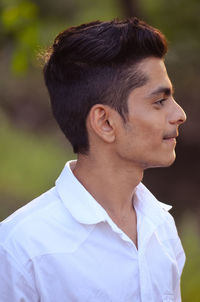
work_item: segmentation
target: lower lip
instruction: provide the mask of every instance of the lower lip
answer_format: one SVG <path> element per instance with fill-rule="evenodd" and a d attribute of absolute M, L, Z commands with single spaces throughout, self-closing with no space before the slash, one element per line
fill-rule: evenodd
<path fill-rule="evenodd" d="M 164 139 L 164 141 L 170 144 L 176 144 L 176 139 L 174 138 L 170 138 L 168 139 Z"/>

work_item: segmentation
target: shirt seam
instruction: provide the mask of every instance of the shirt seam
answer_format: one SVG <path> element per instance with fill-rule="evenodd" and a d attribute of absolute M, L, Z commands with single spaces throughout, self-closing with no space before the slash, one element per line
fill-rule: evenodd
<path fill-rule="evenodd" d="M 24 217 L 23 218 L 23 219 L 16 224 L 15 225 L 12 230 L 11 230 L 6 238 L 7 239 L 4 239 L 3 243 L 6 244 L 7 244 L 7 243 L 13 236 L 16 231 L 17 233 L 18 228 L 25 222 L 30 219 L 32 215 L 33 215 L 37 212 L 38 213 L 42 211 L 43 209 L 48 207 L 49 208 L 53 206 L 57 201 L 54 201 L 50 204 L 49 204 L 42 208 L 40 208 L 35 211 L 29 215 L 28 215 Z M 3 227 L 3 224 L 2 225 Z"/>
<path fill-rule="evenodd" d="M 26 263 L 24 264 L 27 265 L 29 261 L 34 262 L 34 259 L 48 255 L 61 254 L 72 254 L 76 252 L 80 247 L 88 238 L 93 231 L 96 226 L 97 225 L 93 225 L 90 231 L 89 230 L 87 235 L 80 243 L 76 248 L 70 251 L 56 252 L 58 251 L 52 252 L 48 252 L 39 254 L 32 257 L 29 257 Z"/>

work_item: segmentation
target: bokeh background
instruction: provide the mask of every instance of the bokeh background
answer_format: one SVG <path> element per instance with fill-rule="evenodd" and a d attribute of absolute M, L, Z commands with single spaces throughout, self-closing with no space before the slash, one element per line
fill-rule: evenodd
<path fill-rule="evenodd" d="M 42 76 L 42 63 L 40 56 L 46 47 L 50 45 L 58 32 L 67 27 L 98 19 L 105 20 L 117 17 L 127 17 L 136 15 L 158 28 L 167 36 L 169 44 L 169 50 L 166 61 L 169 74 L 175 87 L 175 98 L 186 111 L 188 118 L 187 123 L 182 127 L 177 147 L 177 160 L 171 168 L 147 170 L 143 181 L 161 201 L 173 205 L 172 213 L 175 217 L 180 235 L 187 255 L 187 260 L 182 279 L 182 290 L 183 302 L 200 302 L 200 180 L 199 176 L 200 166 L 200 92 L 200 0 L 181 0 L 177 1 L 163 0 L 30 0 L 1 0 L 0 7 L 0 203 L 0 221 L 6 217 L 15 210 L 48 189 L 53 186 L 56 179 L 67 160 L 75 158 L 71 148 L 56 124 L 52 116 L 47 93 Z"/>

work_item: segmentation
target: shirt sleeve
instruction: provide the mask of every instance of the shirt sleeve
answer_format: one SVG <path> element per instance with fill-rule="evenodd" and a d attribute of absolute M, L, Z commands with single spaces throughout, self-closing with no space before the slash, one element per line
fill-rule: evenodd
<path fill-rule="evenodd" d="M 177 300 L 175 301 L 180 302 L 181 302 L 181 293 L 180 286 L 181 276 L 185 262 L 186 256 L 185 258 L 185 254 L 181 243 L 180 238 L 178 238 L 176 244 L 176 259 L 179 272 L 180 279 L 179 284 L 179 285 L 176 291 L 177 295 Z"/>
<path fill-rule="evenodd" d="M 177 241 L 176 254 L 176 258 L 179 271 L 180 276 L 181 276 L 185 262 L 186 259 L 184 250 L 183 249 L 180 239 L 179 237 Z"/>
<path fill-rule="evenodd" d="M 173 216 L 169 213 L 167 211 L 168 228 L 169 226 L 170 236 L 173 238 L 172 243 L 171 242 L 173 248 L 176 260 L 179 273 L 180 278 L 181 276 L 185 262 L 186 259 L 184 250 L 179 236 L 175 222 Z"/>
<path fill-rule="evenodd" d="M 181 287 L 180 285 L 181 281 L 181 277 L 185 262 L 186 259 L 184 250 L 180 239 L 178 235 L 177 228 L 176 230 L 177 238 L 175 243 L 174 241 L 174 248 L 176 259 L 179 275 L 179 282 L 176 288 L 176 300 L 174 301 L 181 302 Z M 175 223 L 174 224 L 175 226 Z M 175 227 L 176 229 L 176 226 Z"/>
<path fill-rule="evenodd" d="M 181 277 L 185 262 L 186 259 L 184 250 L 180 239 L 178 233 L 174 219 L 171 214 L 167 212 L 167 217 L 169 230 L 171 238 L 173 238 L 171 241 L 171 245 L 173 249 L 174 255 L 175 258 L 178 271 L 179 279 L 179 283 L 178 281 L 174 290 L 175 302 L 181 302 L 181 290 L 180 285 Z"/>
<path fill-rule="evenodd" d="M 3 302 L 39 302 L 39 298 L 38 298 L 34 289 L 31 284 L 31 279 L 25 271 L 23 272 L 16 260 L 5 250 L 0 245 L 0 301 Z"/>

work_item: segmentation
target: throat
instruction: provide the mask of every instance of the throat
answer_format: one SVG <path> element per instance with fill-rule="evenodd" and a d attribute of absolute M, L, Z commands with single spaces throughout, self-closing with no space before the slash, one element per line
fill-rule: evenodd
<path fill-rule="evenodd" d="M 109 215 L 116 225 L 129 237 L 136 247 L 137 248 L 138 248 L 137 231 L 137 216 L 134 207 L 132 207 L 131 211 L 129 211 L 125 214 L 118 217 L 117 216 L 113 214 L 108 212 Z"/>

